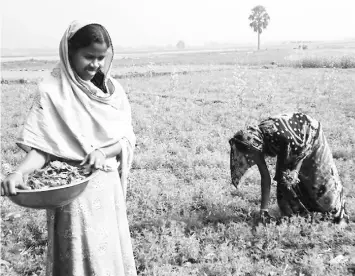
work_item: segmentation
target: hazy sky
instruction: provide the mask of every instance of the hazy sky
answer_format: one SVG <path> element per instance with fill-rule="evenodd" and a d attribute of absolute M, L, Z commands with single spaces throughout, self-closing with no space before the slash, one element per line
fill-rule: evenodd
<path fill-rule="evenodd" d="M 114 45 L 128 46 L 176 44 L 178 40 L 182 39 L 189 45 L 202 45 L 206 42 L 213 41 L 219 42 L 246 43 L 256 41 L 256 35 L 249 26 L 248 17 L 252 8 L 256 5 L 264 5 L 271 18 L 268 28 L 262 35 L 262 42 L 273 41 L 298 40 L 334 40 L 355 37 L 355 0 L 249 0 L 103 0 L 3 0 L 1 9 L 2 17 L 1 44 L 2 48 L 39 48 L 46 47 L 57 48 L 62 35 L 70 22 L 76 19 L 95 20 L 103 24 L 110 32 Z"/>

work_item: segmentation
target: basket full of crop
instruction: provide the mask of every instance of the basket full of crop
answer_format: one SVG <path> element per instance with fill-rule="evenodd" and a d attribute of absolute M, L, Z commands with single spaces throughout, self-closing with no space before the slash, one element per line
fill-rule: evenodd
<path fill-rule="evenodd" d="M 94 178 L 98 173 L 97 171 L 93 172 L 87 172 L 84 168 L 68 164 L 69 163 L 58 161 L 52 161 L 44 168 L 34 171 L 28 178 L 26 184 L 32 189 L 28 190 L 16 190 L 17 194 L 14 196 L 9 196 L 10 200 L 19 205 L 25 207 L 40 209 L 51 209 L 60 207 L 70 203 L 84 191 L 90 180 Z"/>
<path fill-rule="evenodd" d="M 85 169 L 80 167 L 70 165 L 67 163 L 58 161 L 54 161 L 49 163 L 49 165 L 42 169 L 36 171 L 30 175 L 27 181 L 27 185 L 34 190 L 42 189 L 46 189 L 54 187 L 58 187 L 71 184 L 72 183 L 84 180 L 92 173 L 85 171 Z"/>

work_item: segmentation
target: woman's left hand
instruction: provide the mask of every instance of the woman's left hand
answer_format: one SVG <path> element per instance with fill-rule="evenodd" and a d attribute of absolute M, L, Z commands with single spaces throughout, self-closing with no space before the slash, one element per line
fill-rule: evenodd
<path fill-rule="evenodd" d="M 291 170 L 293 171 L 287 170 L 283 173 L 283 182 L 288 186 L 293 186 L 299 183 L 298 172 L 297 170 Z"/>
<path fill-rule="evenodd" d="M 104 169 L 106 157 L 100 150 L 95 150 L 86 156 L 80 164 L 80 165 L 85 167 L 89 170 L 96 169 Z"/>

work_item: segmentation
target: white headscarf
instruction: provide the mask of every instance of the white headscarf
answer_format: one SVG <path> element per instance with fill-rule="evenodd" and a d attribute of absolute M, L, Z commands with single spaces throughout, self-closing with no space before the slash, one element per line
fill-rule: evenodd
<path fill-rule="evenodd" d="M 98 94 L 102 94 L 99 88 L 98 88 L 89 81 L 85 81 L 80 78 L 72 69 L 70 65 L 69 56 L 69 52 L 68 41 L 73 37 L 76 32 L 87 25 L 94 24 L 98 24 L 91 22 L 73 21 L 64 34 L 61 40 L 59 49 L 61 69 L 68 79 L 71 79 L 77 87 L 78 87 L 90 97 L 96 100 L 101 101 L 106 101 L 99 97 L 94 97 Z M 113 55 L 113 48 L 111 40 L 109 35 L 105 28 L 101 25 L 100 25 L 106 32 L 110 42 L 110 44 L 106 54 L 104 66 L 101 70 L 104 75 L 104 84 L 106 87 L 110 77 L 110 70 L 112 65 Z"/>
<path fill-rule="evenodd" d="M 112 94 L 105 97 L 98 96 L 102 91 L 91 82 L 80 79 L 70 66 L 68 50 L 68 40 L 80 29 L 88 24 L 75 21 L 66 30 L 60 43 L 60 61 L 57 67 L 39 84 L 33 105 L 24 125 L 17 143 L 21 148 L 28 152 L 32 147 L 58 157 L 70 160 L 81 160 L 95 149 L 111 145 L 123 140 L 129 141 L 130 161 L 131 162 L 136 139 L 132 126 L 130 105 L 122 86 L 109 75 L 113 57 L 113 48 L 111 42 L 105 61 L 105 65 L 102 71 L 105 75 L 104 80 L 105 85 L 111 85 Z"/>

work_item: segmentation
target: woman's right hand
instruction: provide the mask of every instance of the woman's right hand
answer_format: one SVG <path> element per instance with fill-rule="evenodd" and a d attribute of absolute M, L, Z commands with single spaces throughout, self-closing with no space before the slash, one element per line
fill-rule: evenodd
<path fill-rule="evenodd" d="M 29 186 L 25 185 L 23 178 L 20 174 L 10 173 L 5 179 L 1 181 L 1 196 L 7 196 L 16 195 L 16 188 L 21 189 L 27 190 L 31 189 Z"/>

